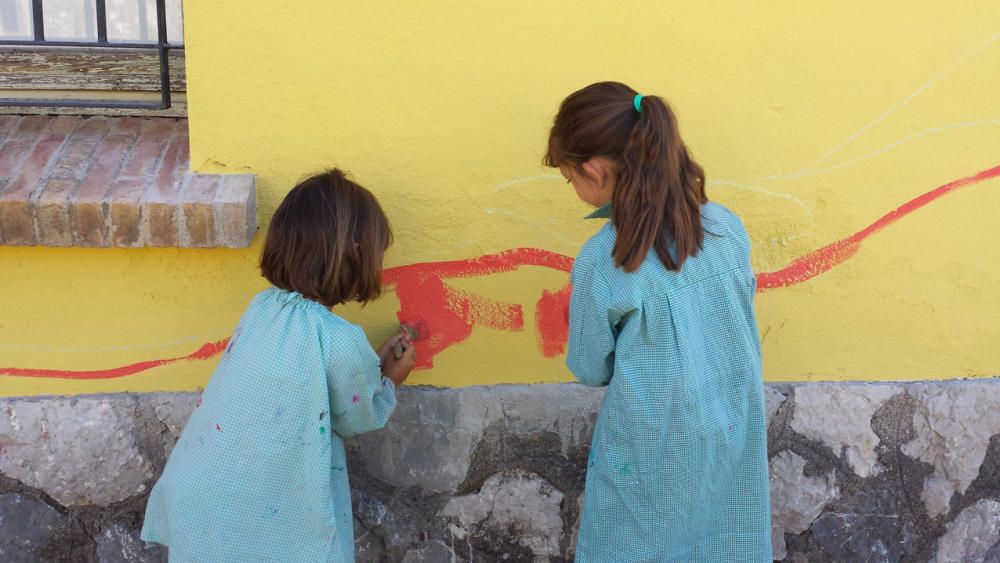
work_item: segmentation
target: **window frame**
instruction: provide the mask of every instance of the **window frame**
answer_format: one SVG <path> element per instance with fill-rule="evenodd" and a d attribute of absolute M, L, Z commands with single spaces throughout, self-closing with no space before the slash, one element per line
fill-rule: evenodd
<path fill-rule="evenodd" d="M 145 70 L 144 75 L 149 76 L 154 56 L 157 76 L 154 89 L 147 79 L 142 87 L 131 90 L 112 86 L 111 90 L 138 91 L 159 91 L 159 101 L 87 98 L 81 97 L 0 97 L 0 110 L 15 108 L 53 108 L 62 113 L 75 110 L 108 110 L 112 112 L 169 113 L 173 104 L 172 91 L 184 91 L 184 79 L 171 72 L 172 53 L 179 53 L 182 68 L 184 44 L 169 43 L 167 30 L 166 0 L 155 0 L 157 37 L 155 42 L 108 42 L 106 0 L 95 0 L 97 32 L 97 41 L 54 41 L 45 39 L 43 0 L 31 0 L 33 35 L 32 39 L 0 39 L 0 59 L 29 60 L 33 57 L 41 60 L 42 67 L 76 69 L 57 78 L 55 87 L 68 86 L 68 90 L 82 90 L 93 89 L 93 85 L 88 85 L 87 72 L 81 72 L 80 67 L 88 61 L 101 61 L 103 52 L 108 60 L 121 60 L 129 62 L 133 70 Z M 2 88 L 12 90 L 39 90 L 29 77 L 4 81 Z M 114 82 L 111 74 L 98 72 L 103 80 Z"/>

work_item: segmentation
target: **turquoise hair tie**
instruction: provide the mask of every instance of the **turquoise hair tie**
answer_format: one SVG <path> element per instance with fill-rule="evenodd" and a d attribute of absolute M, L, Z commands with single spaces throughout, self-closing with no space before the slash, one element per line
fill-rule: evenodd
<path fill-rule="evenodd" d="M 642 111 L 641 101 L 644 96 L 642 94 L 638 94 L 634 97 L 633 104 L 636 111 L 636 112 L 641 113 Z"/>

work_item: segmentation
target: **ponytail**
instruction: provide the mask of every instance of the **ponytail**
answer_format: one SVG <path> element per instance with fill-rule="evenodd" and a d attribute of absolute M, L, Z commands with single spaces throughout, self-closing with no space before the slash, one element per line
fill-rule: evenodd
<path fill-rule="evenodd" d="M 612 254 L 616 264 L 629 272 L 637 270 L 652 247 L 667 269 L 679 271 L 687 258 L 697 254 L 704 239 L 700 211 L 701 205 L 707 202 L 703 169 L 690 156 L 680 137 L 676 118 L 666 102 L 656 96 L 637 97 L 636 91 L 621 83 L 607 82 L 591 85 L 571 95 L 563 102 L 551 132 L 545 164 L 556 167 L 564 163 L 579 166 L 593 156 L 611 157 L 619 164 L 612 199 L 611 219 L 616 231 L 616 239 Z M 675 248 L 674 254 L 669 250 L 672 242 Z"/>
<path fill-rule="evenodd" d="M 680 270 L 686 258 L 696 255 L 703 241 L 700 206 L 708 201 L 704 191 L 704 174 L 702 168 L 690 158 L 679 134 L 676 118 L 667 104 L 658 96 L 644 96 L 640 101 L 643 111 L 635 114 L 636 120 L 623 150 L 612 200 L 612 217 L 617 233 L 613 254 L 616 264 L 631 272 L 639 268 L 651 246 L 668 270 Z M 672 255 L 669 247 L 672 240 L 675 245 L 676 256 Z"/>

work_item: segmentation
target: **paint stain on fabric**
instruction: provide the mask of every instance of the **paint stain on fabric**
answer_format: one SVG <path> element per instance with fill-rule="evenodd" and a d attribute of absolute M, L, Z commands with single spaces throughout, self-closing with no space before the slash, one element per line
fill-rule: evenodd
<path fill-rule="evenodd" d="M 352 403 L 356 403 L 360 402 L 360 396 L 356 394 L 352 397 Z"/>
<path fill-rule="evenodd" d="M 220 432 L 221 432 L 221 428 L 219 424 L 218 423 L 215 425 L 215 429 Z"/>
<path fill-rule="evenodd" d="M 320 434 L 324 434 L 326 433 L 326 429 L 324 426 L 320 426 L 319 430 Z"/>
<path fill-rule="evenodd" d="M 326 412 L 327 411 L 324 411 L 319 414 L 319 420 L 321 421 L 324 419 Z"/>
<path fill-rule="evenodd" d="M 242 331 L 242 327 L 237 327 L 232 337 L 230 338 L 225 350 L 225 354 L 229 354 L 234 346 Z"/>

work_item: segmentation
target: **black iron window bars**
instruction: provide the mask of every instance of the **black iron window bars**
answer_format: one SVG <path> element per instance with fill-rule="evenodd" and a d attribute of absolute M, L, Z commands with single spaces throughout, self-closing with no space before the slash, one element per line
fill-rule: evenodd
<path fill-rule="evenodd" d="M 168 43 L 165 0 L 155 0 L 157 39 L 156 43 L 132 42 L 109 42 L 107 30 L 108 25 L 106 0 L 95 0 L 96 11 L 97 41 L 53 41 L 45 39 L 43 11 L 43 0 L 32 0 L 31 8 L 34 34 L 32 39 L 22 40 L 10 40 L 0 39 L 0 46 L 67 47 L 154 50 L 159 54 L 159 69 L 160 101 L 148 101 L 72 99 L 20 98 L 0 98 L 0 106 L 17 107 L 63 107 L 164 110 L 171 108 L 171 99 L 168 52 L 172 50 L 184 49 L 182 45 Z"/>

